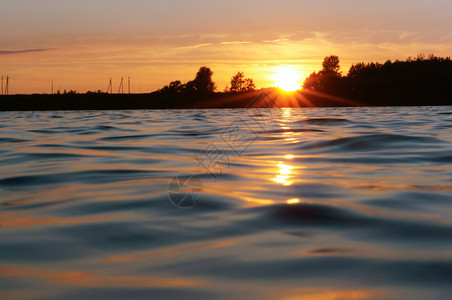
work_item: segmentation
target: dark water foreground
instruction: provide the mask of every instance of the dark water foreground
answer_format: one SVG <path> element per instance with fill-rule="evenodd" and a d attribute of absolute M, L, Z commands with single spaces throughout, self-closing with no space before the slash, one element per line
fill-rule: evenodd
<path fill-rule="evenodd" d="M 450 299 L 452 295 L 452 107 L 373 108 L 192 110 L 0 113 L 0 299 L 343 299 Z"/>

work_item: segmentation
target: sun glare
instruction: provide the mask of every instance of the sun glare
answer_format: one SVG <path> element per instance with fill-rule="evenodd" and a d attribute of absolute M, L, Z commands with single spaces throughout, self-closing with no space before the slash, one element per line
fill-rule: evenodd
<path fill-rule="evenodd" d="M 292 92 L 301 89 L 301 82 L 302 78 L 301 73 L 288 66 L 276 67 L 273 74 L 273 78 L 276 87 L 278 87 L 283 90 L 288 92 Z"/>

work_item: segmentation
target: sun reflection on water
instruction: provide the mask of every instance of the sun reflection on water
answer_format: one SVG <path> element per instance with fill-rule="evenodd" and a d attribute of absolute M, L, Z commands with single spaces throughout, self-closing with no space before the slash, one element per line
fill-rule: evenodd
<path fill-rule="evenodd" d="M 287 200 L 287 204 L 298 204 L 302 201 L 300 199 L 296 198 L 292 199 Z"/>
<path fill-rule="evenodd" d="M 293 171 L 294 167 L 284 163 L 281 162 L 277 164 L 278 169 L 278 173 L 272 180 L 277 183 L 287 186 L 289 186 L 293 184 L 294 183 L 291 179 L 294 173 Z"/>
<path fill-rule="evenodd" d="M 283 122 L 291 121 L 292 119 L 292 108 L 282 108 L 281 111 L 281 117 Z"/>

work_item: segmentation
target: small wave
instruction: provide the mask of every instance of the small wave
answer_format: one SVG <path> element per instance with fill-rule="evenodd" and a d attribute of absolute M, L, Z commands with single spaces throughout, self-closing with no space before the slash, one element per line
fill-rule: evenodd
<path fill-rule="evenodd" d="M 113 141 L 130 140 L 136 140 L 148 138 L 157 136 L 153 134 L 145 134 L 143 135 L 132 135 L 118 136 L 114 136 L 106 137 L 98 139 L 100 141 Z"/>
<path fill-rule="evenodd" d="M 206 129 L 202 130 L 193 130 L 193 128 L 189 129 L 175 129 L 170 131 L 169 134 L 172 135 L 182 136 L 195 137 L 209 136 L 215 134 L 224 132 L 220 129 L 214 129 L 210 130 Z"/>
<path fill-rule="evenodd" d="M 363 135 L 341 138 L 324 141 L 312 141 L 299 143 L 298 149 L 303 150 L 312 150 L 321 151 L 323 150 L 337 152 L 373 151 L 383 150 L 388 149 L 415 148 L 419 149 L 423 145 L 429 146 L 433 144 L 444 144 L 445 142 L 437 138 L 425 136 L 413 136 L 389 134 L 372 134 L 368 135 Z"/>
<path fill-rule="evenodd" d="M 441 194 L 437 192 L 433 193 L 421 192 L 403 192 L 385 198 L 368 200 L 364 201 L 364 203 L 369 205 L 381 207 L 389 209 L 400 210 L 405 211 L 409 210 L 414 211 L 434 211 L 435 208 L 443 208 L 448 206 L 452 207 L 452 197 Z"/>
<path fill-rule="evenodd" d="M 430 223 L 426 223 L 400 219 L 396 220 L 382 217 L 376 217 L 347 209 L 335 207 L 336 206 L 304 203 L 297 205 L 276 205 L 254 208 L 246 210 L 244 212 L 254 214 L 254 217 L 250 217 L 244 224 L 257 226 L 261 230 L 266 230 L 269 228 L 293 228 L 294 226 L 307 227 L 313 227 L 350 230 L 355 231 L 351 234 L 357 238 L 365 238 L 380 242 L 419 243 L 423 243 L 429 241 L 436 244 L 451 245 L 452 227 L 447 225 Z"/>
<path fill-rule="evenodd" d="M 65 159 L 63 160 L 72 159 L 77 159 L 85 157 L 85 158 L 89 156 L 87 155 L 78 154 L 70 153 L 60 153 L 54 152 L 56 153 L 25 153 L 20 156 L 20 159 L 31 160 L 60 160 Z"/>
<path fill-rule="evenodd" d="M 278 205 L 268 206 L 250 209 L 251 212 L 258 212 L 261 214 L 258 219 L 268 223 L 277 222 L 273 225 L 279 224 L 292 225 L 308 225 L 333 226 L 343 225 L 350 226 L 361 226 L 370 222 L 366 217 L 365 217 L 350 211 L 331 206 L 312 204 L 304 204 L 300 205 Z"/>
<path fill-rule="evenodd" d="M 110 125 L 98 125 L 93 128 L 94 130 L 105 131 L 115 130 L 118 128 Z"/>
<path fill-rule="evenodd" d="M 49 174 L 41 174 L 33 175 L 17 176 L 0 179 L 0 186 L 6 189 L 14 187 L 29 187 L 45 185 L 60 184 L 75 182 L 94 185 L 142 178 L 150 178 L 164 174 L 161 172 L 155 171 L 133 170 L 128 170 L 118 169 L 116 170 L 92 170 L 76 172 L 57 173 Z"/>
<path fill-rule="evenodd" d="M 284 134 L 290 132 L 294 133 L 313 132 L 321 133 L 326 131 L 318 129 L 302 128 L 295 128 L 287 130 L 283 129 L 277 129 L 273 130 L 259 131 L 255 133 L 257 134 Z"/>
<path fill-rule="evenodd" d="M 36 130 L 29 130 L 28 132 L 36 133 L 41 134 L 47 134 L 49 135 L 61 133 L 61 132 L 53 130 L 42 129 L 38 129 Z"/>
<path fill-rule="evenodd" d="M 8 138 L 4 138 L 0 137 L 0 143 L 23 143 L 31 141 L 29 140 L 22 139 L 9 137 Z"/>
<path fill-rule="evenodd" d="M 447 260 L 417 260 L 401 259 L 397 260 L 356 257 L 324 256 L 305 256 L 292 259 L 287 259 L 277 255 L 272 259 L 263 260 L 258 258 L 250 259 L 240 259 L 224 256 L 215 260 L 204 258 L 193 259 L 190 261 L 178 262 L 161 267 L 157 270 L 177 272 L 182 274 L 189 273 L 196 276 L 227 278 L 245 280 L 251 278 L 259 280 L 268 280 L 268 282 L 281 282 L 320 279 L 324 282 L 337 280 L 345 278 L 354 284 L 366 285 L 370 283 L 384 286 L 389 285 L 399 285 L 404 287 L 408 284 L 413 284 L 418 288 L 436 288 L 450 284 L 450 275 L 452 271 L 452 263 Z M 379 297 L 354 298 L 357 299 L 384 299 Z M 449 293 L 445 291 L 439 299 L 445 299 Z M 354 299 L 351 293 L 349 296 L 341 299 Z M 328 296 L 317 299 L 334 299 Z M 432 299 L 428 297 L 424 299 Z"/>
<path fill-rule="evenodd" d="M 307 252 L 313 254 L 326 255 L 336 255 L 346 253 L 352 252 L 351 251 L 350 249 L 338 248 L 317 248 L 315 249 L 311 249 L 311 250 Z"/>
<path fill-rule="evenodd" d="M 340 124 L 349 123 L 350 121 L 346 119 L 338 118 L 312 118 L 310 119 L 302 120 L 301 122 L 306 124 L 313 125 L 323 125 Z"/>
<path fill-rule="evenodd" d="M 264 191 L 264 194 L 269 195 L 281 195 L 287 197 L 309 199 L 316 199 L 314 198 L 323 199 L 330 199 L 340 197 L 344 195 L 345 193 L 344 189 L 339 186 L 334 185 L 330 184 L 316 183 L 297 183 L 286 187 L 283 191 L 278 189 L 268 191 Z"/>
<path fill-rule="evenodd" d="M 114 152 L 119 151 L 138 151 L 142 150 L 142 147 L 136 146 L 123 146 L 117 145 L 119 146 L 95 146 L 79 147 L 77 148 L 84 149 L 95 150 L 106 151 L 110 151 Z"/>

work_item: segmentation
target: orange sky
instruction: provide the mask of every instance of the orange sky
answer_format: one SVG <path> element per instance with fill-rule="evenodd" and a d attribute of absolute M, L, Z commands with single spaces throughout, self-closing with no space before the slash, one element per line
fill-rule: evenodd
<path fill-rule="evenodd" d="M 148 92 L 159 88 L 173 80 L 187 81 L 193 79 L 198 68 L 205 65 L 212 67 L 219 90 L 223 90 L 232 76 L 238 71 L 243 71 L 247 77 L 253 77 L 258 87 L 274 86 L 273 74 L 278 67 L 287 66 L 303 77 L 320 68 L 324 56 L 335 54 L 341 58 L 343 70 L 347 71 L 351 63 L 363 61 L 383 61 L 387 59 L 402 59 L 422 53 L 450 56 L 452 52 L 452 17 L 452 2 L 443 0 L 421 1 L 405 1 L 330 0 L 313 2 L 289 0 L 274 1 L 264 0 L 237 1 L 195 0 L 154 1 L 150 0 L 121 1 L 115 0 L 80 1 L 58 0 L 1 0 L 0 13 L 0 75 L 10 75 L 10 93 L 49 93 L 53 79 L 55 88 L 81 91 L 107 89 L 109 77 L 113 77 L 113 91 L 117 91 L 121 76 L 131 77 L 133 92 Z"/>

